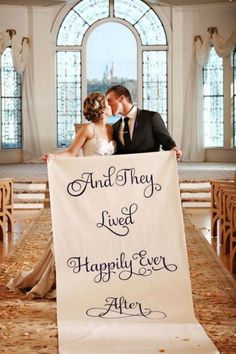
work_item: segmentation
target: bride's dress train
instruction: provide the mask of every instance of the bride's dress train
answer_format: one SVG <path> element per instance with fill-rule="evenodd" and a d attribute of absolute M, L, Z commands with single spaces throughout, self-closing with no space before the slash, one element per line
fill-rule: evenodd
<path fill-rule="evenodd" d="M 56 287 L 55 264 L 53 250 L 53 236 L 51 232 L 49 241 L 42 257 L 36 265 L 31 271 L 24 271 L 20 273 L 17 277 L 12 279 L 8 282 L 7 287 L 11 290 L 16 290 L 18 289 L 26 293 L 26 296 L 30 298 L 43 298 L 52 299 L 56 298 Z"/>
<path fill-rule="evenodd" d="M 51 232 L 49 241 L 42 257 L 33 269 L 32 271 L 25 271 L 21 272 L 18 276 L 12 279 L 8 282 L 7 287 L 11 290 L 19 290 L 25 292 L 27 297 L 34 298 L 43 298 L 52 299 L 56 298 L 56 279 L 55 264 L 53 246 L 53 236 Z M 109 142 L 103 137 L 98 134 L 93 123 L 89 123 L 94 126 L 94 137 L 86 142 L 83 147 L 83 156 L 106 155 L 112 155 L 115 151 L 116 145 L 114 140 Z"/>

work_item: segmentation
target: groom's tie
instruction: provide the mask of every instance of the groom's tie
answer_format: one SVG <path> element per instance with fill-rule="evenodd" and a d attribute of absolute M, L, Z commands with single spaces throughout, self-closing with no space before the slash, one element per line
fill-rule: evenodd
<path fill-rule="evenodd" d="M 126 117 L 124 119 L 125 125 L 124 123 L 123 137 L 125 146 L 128 151 L 130 150 L 131 145 L 131 141 L 129 128 L 128 123 L 129 119 L 130 118 Z"/>

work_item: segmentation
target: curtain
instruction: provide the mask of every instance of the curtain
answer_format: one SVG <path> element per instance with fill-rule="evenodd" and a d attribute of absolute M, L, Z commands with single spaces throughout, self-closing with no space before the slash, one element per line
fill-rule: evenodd
<path fill-rule="evenodd" d="M 218 33 L 216 28 L 209 28 L 204 38 L 203 43 L 200 36 L 196 36 L 193 45 L 192 60 L 187 82 L 184 109 L 182 136 L 182 142 L 181 144 L 183 152 L 183 161 L 187 161 L 200 162 L 205 160 L 203 112 L 203 91 L 202 72 L 203 66 L 207 64 L 209 57 L 211 45 L 215 47 L 217 54 L 222 57 L 228 57 L 235 48 L 236 40 L 236 27 L 229 38 L 226 42 Z"/>
<path fill-rule="evenodd" d="M 38 124 L 37 116 L 35 108 L 34 91 L 33 83 L 32 66 L 32 55 L 28 39 L 24 38 L 22 42 L 22 62 L 26 64 L 22 78 L 22 101 L 23 123 L 23 162 L 37 162 L 41 161 L 42 152 L 40 144 Z"/>
<path fill-rule="evenodd" d="M 226 57 L 228 57 L 234 49 L 235 48 L 236 40 L 236 26 L 235 28 L 231 35 L 227 41 L 224 41 L 217 31 L 214 31 L 213 35 L 212 36 L 212 44 L 214 45 L 217 55 L 223 58 Z"/>
<path fill-rule="evenodd" d="M 42 154 L 41 152 L 40 143 L 37 124 L 37 118 L 35 109 L 32 70 L 31 50 L 28 37 L 23 37 L 20 43 L 16 36 L 16 32 L 14 30 L 10 30 L 10 34 L 7 32 L 0 32 L 0 50 L 3 52 L 8 46 L 12 46 L 12 58 L 14 67 L 16 71 L 21 75 L 22 81 L 22 109 L 23 131 L 23 162 L 38 162 Z"/>
<path fill-rule="evenodd" d="M 11 44 L 11 39 L 9 31 L 0 31 L 0 54 L 2 54 L 7 47 Z"/>
<path fill-rule="evenodd" d="M 210 35 L 208 32 L 204 39 L 203 43 L 201 42 L 201 38 L 197 35 L 193 46 L 191 66 L 190 68 L 187 85 L 187 89 L 184 107 L 185 107 L 184 116 L 182 147 L 183 151 L 183 156 L 182 160 L 187 161 L 204 161 L 205 156 L 203 134 L 202 129 L 203 125 L 202 88 L 202 76 L 201 74 L 203 65 L 207 64 L 210 50 Z"/>
<path fill-rule="evenodd" d="M 11 45 L 12 51 L 12 57 L 14 69 L 16 70 L 16 72 L 22 75 L 24 72 L 26 65 L 28 57 L 29 47 L 28 39 L 24 38 L 22 40 L 21 45 L 14 34 L 12 37 Z"/>

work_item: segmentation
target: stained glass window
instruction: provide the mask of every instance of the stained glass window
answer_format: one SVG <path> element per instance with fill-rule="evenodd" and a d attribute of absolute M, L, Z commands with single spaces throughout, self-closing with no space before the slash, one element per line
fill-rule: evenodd
<path fill-rule="evenodd" d="M 114 5 L 115 13 L 114 12 L 115 17 L 121 18 L 124 19 L 133 25 L 138 21 L 140 20 L 140 19 L 150 8 L 147 4 L 138 0 L 118 0 L 120 1 L 115 1 Z"/>
<path fill-rule="evenodd" d="M 224 111 L 223 102 L 224 98 L 223 91 L 223 60 L 216 53 L 214 48 L 212 46 L 208 63 L 204 66 L 203 71 L 203 98 L 204 120 L 204 143 L 206 147 L 223 147 L 224 143 Z"/>
<path fill-rule="evenodd" d="M 67 146 L 72 139 L 74 135 L 74 123 L 80 122 L 81 112 L 81 57 L 80 52 L 68 51 L 64 52 L 57 52 L 57 97 L 58 137 L 58 146 L 63 147 Z"/>
<path fill-rule="evenodd" d="M 167 54 L 166 51 L 143 51 L 143 86 L 144 90 L 143 101 L 143 108 L 153 111 L 158 111 L 161 115 L 164 121 L 167 123 L 167 57 L 166 59 Z"/>
<path fill-rule="evenodd" d="M 57 37 L 57 79 L 58 115 L 57 119 L 58 125 L 58 147 L 69 146 L 74 130 L 74 122 L 82 122 L 81 107 L 83 98 L 81 92 L 88 93 L 92 91 L 100 91 L 105 92 L 108 87 L 114 84 L 121 84 L 127 87 L 130 91 L 134 102 L 137 103 L 138 96 L 142 98 L 143 108 L 159 111 L 167 124 L 167 42 L 165 30 L 157 14 L 144 2 L 140 0 L 82 0 L 70 10 L 62 22 Z M 142 75 L 138 75 L 138 57 L 143 57 L 142 70 Z M 72 102 L 75 96 L 72 88 L 76 84 L 76 90 L 77 103 L 73 106 Z M 95 26 L 85 42 L 83 38 L 92 25 Z M 111 52 L 114 43 L 119 54 L 114 51 L 114 56 Z M 98 38 L 94 46 L 92 37 Z M 76 55 L 76 64 L 72 57 Z M 123 43 L 118 43 L 121 36 Z M 100 72 L 94 71 L 101 67 Z M 127 33 L 124 35 L 124 26 Z M 139 77 L 143 82 L 138 82 Z M 127 67 L 131 68 L 127 73 Z M 129 30 L 130 25 L 133 31 Z M 152 47 L 148 51 L 148 46 Z M 68 76 L 69 70 L 71 74 Z"/>
<path fill-rule="evenodd" d="M 2 149 L 21 148 L 22 144 L 22 121 L 21 98 L 21 77 L 14 69 L 12 61 L 11 48 L 7 48 L 1 56 L 1 147 Z"/>
<path fill-rule="evenodd" d="M 233 56 L 233 60 L 234 76 L 234 85 L 233 102 L 233 108 L 234 106 L 233 113 L 233 146 L 236 147 L 236 51 L 235 51 Z"/>
<path fill-rule="evenodd" d="M 109 13 L 109 0 L 83 0 L 72 9 L 67 15 L 62 23 L 60 30 L 58 34 L 57 45 L 81 45 L 83 37 L 88 28 L 95 22 L 104 18 L 108 17 Z"/>
<path fill-rule="evenodd" d="M 115 17 L 121 18 L 134 25 L 140 36 L 142 41 L 142 45 L 166 45 L 166 37 L 164 29 L 162 24 L 159 18 L 149 6 L 143 2 L 139 0 L 120 0 L 115 2 Z"/>

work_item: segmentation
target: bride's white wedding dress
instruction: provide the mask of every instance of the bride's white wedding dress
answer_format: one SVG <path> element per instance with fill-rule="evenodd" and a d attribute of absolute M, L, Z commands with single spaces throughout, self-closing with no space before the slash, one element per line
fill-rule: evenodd
<path fill-rule="evenodd" d="M 8 282 L 7 287 L 11 290 L 18 290 L 22 291 L 26 293 L 27 297 L 36 298 L 45 298 L 52 299 L 56 298 L 56 279 L 55 266 L 53 246 L 53 237 L 52 232 L 44 253 L 42 257 L 36 265 L 31 271 L 24 271 L 20 273 L 17 277 L 12 279 Z M 108 141 L 103 137 L 99 135 L 94 124 L 92 123 L 94 130 L 94 136 L 85 143 L 82 149 L 83 156 L 106 155 L 110 155 L 114 154 L 116 148 L 116 144 L 114 140 Z"/>

